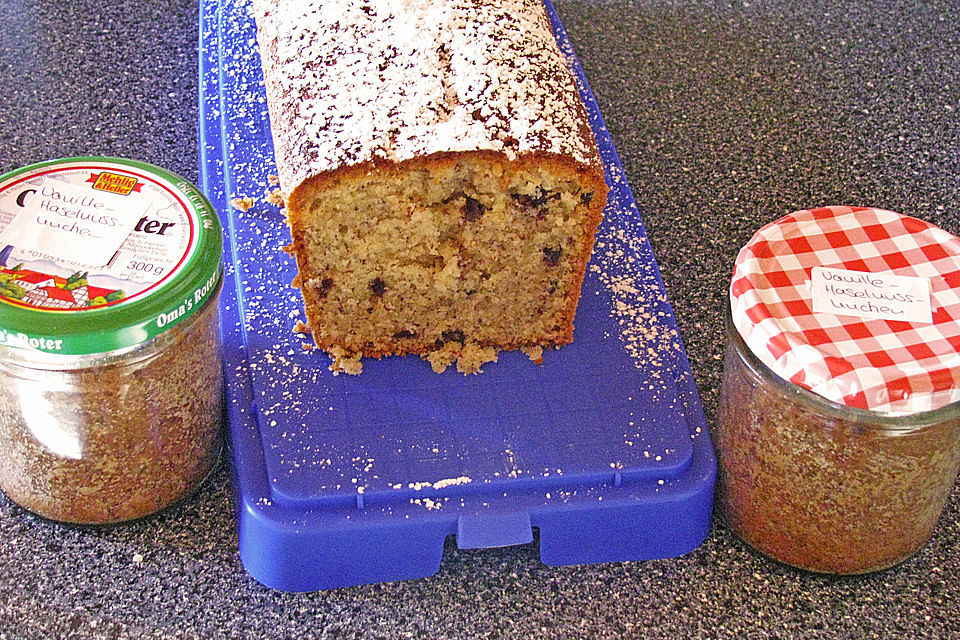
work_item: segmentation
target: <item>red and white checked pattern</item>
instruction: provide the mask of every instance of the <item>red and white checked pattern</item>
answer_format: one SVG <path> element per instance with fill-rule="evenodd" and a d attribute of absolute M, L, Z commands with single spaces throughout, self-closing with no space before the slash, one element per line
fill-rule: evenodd
<path fill-rule="evenodd" d="M 737 257 L 730 292 L 733 322 L 751 350 L 777 374 L 834 402 L 888 414 L 906 414 L 935 409 L 960 400 L 960 239 L 929 223 L 885 210 L 859 207 L 830 207 L 796 212 L 760 229 Z M 930 278 L 933 325 L 812 312 L 811 272 L 814 266 Z"/>

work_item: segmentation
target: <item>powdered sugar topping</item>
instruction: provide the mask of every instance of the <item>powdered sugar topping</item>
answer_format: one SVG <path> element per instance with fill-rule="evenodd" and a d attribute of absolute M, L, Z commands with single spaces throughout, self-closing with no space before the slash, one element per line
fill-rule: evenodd
<path fill-rule="evenodd" d="M 495 151 L 513 159 L 532 152 L 566 155 L 597 168 L 600 164 L 573 77 L 555 41 L 540 0 L 504 0 L 493 4 L 468 0 L 344 0 L 333 11 L 320 0 L 299 0 L 279 6 L 265 0 L 254 3 L 281 183 L 287 193 L 307 177 L 344 166 L 381 162 L 394 162 L 451 151 Z"/>

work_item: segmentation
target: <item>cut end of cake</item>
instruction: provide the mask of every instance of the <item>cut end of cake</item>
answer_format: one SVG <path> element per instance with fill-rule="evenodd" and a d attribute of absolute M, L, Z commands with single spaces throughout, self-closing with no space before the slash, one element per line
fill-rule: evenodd
<path fill-rule="evenodd" d="M 300 189 L 288 202 L 300 286 L 315 343 L 333 356 L 335 371 L 360 372 L 359 356 L 418 354 L 429 360 L 434 370 L 441 371 L 456 361 L 459 372 L 474 373 L 486 362 L 495 361 L 497 350 L 557 346 L 570 342 L 581 283 L 607 190 L 595 173 L 544 157 L 514 163 L 484 153 L 346 172 Z"/>
<path fill-rule="evenodd" d="M 482 365 L 488 362 L 498 362 L 498 351 L 491 347 L 484 347 L 472 342 L 463 344 L 452 342 L 437 350 L 421 356 L 430 363 L 435 373 L 442 373 L 452 364 L 456 362 L 457 371 L 465 375 L 480 373 Z"/>
<path fill-rule="evenodd" d="M 461 344 L 457 343 L 450 343 L 439 349 L 422 355 L 423 359 L 430 363 L 433 372 L 442 373 L 451 365 L 456 363 L 456 370 L 465 375 L 482 373 L 482 364 L 498 361 L 498 351 L 491 347 L 483 347 L 474 343 Z M 330 347 L 327 352 L 333 360 L 329 368 L 334 374 L 345 373 L 351 375 L 360 375 L 363 370 L 363 364 L 360 353 L 349 354 L 336 347 Z M 539 359 L 538 364 L 543 361 Z"/>

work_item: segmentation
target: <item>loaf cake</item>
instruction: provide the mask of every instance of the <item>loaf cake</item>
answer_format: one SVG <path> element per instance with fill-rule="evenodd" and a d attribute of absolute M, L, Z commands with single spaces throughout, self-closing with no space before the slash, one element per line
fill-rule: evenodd
<path fill-rule="evenodd" d="M 421 354 L 439 371 L 455 361 L 462 372 L 475 372 L 483 362 L 495 360 L 497 351 L 522 348 L 534 359 L 542 348 L 570 343 L 582 281 L 607 195 L 602 166 L 573 75 L 553 36 L 542 0 L 297 0 L 281 3 L 253 0 L 277 165 L 299 274 L 293 283 L 300 288 L 314 342 L 334 357 L 334 368 L 356 374 L 361 356 Z"/>

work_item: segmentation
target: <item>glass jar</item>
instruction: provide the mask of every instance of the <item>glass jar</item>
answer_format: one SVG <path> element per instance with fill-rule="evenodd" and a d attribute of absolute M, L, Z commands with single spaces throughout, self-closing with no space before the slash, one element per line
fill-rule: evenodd
<path fill-rule="evenodd" d="M 217 303 L 222 282 L 220 225 L 214 209 L 199 191 L 181 178 L 152 165 L 110 158 L 75 158 L 32 165 L 0 178 L 0 490 L 30 512 L 53 520 L 78 524 L 111 524 L 147 516 L 178 501 L 197 487 L 211 471 L 221 451 L 222 378 Z"/>
<path fill-rule="evenodd" d="M 726 306 L 726 347 L 719 419 L 713 434 L 718 459 L 717 504 L 724 520 L 742 540 L 773 559 L 810 571 L 832 574 L 859 574 L 887 568 L 915 554 L 931 537 L 960 469 L 960 239 L 929 223 L 893 212 L 865 207 L 826 207 L 792 213 L 760 229 L 737 257 Z"/>
<path fill-rule="evenodd" d="M 834 574 L 856 574 L 884 569 L 911 557 L 929 540 L 946 503 L 960 468 L 960 402 L 931 411 L 901 416 L 885 416 L 872 411 L 837 404 L 781 378 L 754 355 L 732 322 L 728 305 L 726 316 L 727 336 L 719 423 L 713 431 L 718 460 L 718 505 L 723 518 L 735 534 L 751 546 L 776 560 L 810 571 Z"/>

